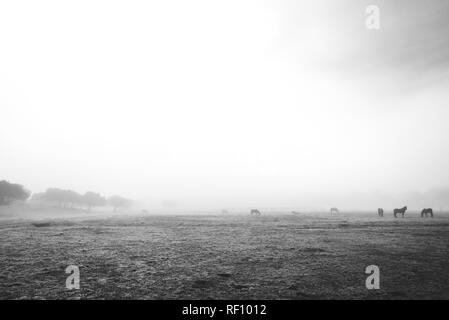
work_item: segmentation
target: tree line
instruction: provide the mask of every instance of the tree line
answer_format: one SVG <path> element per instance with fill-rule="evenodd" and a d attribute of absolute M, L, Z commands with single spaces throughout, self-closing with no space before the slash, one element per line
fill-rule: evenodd
<path fill-rule="evenodd" d="M 120 208 L 126 208 L 132 206 L 132 201 L 126 198 L 116 195 L 111 196 L 107 198 L 99 193 L 88 191 L 84 194 L 80 194 L 75 191 L 67 189 L 49 188 L 45 192 L 33 194 L 30 201 L 52 204 L 62 208 L 74 208 L 90 210 L 95 207 L 102 207 L 108 205 L 112 207 L 115 213 Z M 31 192 L 19 184 L 11 183 L 5 180 L 0 181 L 0 205 L 9 205 L 16 201 L 26 201 L 30 198 Z"/>

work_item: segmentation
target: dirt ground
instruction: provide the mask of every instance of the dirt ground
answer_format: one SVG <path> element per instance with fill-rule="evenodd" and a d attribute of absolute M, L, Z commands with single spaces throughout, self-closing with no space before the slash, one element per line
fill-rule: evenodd
<path fill-rule="evenodd" d="M 175 215 L 119 216 L 106 218 L 40 219 L 40 224 L 28 219 L 18 220 L 1 220 L 0 228 L 0 299 L 431 299 L 449 299 L 449 216 L 442 216 L 431 219 L 422 219 L 415 215 L 404 219 L 382 218 L 353 214 L 330 217 L 326 214 L 316 215 L 294 215 L 285 213 L 258 216 L 240 215 Z M 66 277 L 65 270 L 68 265 L 77 265 L 80 271 L 80 290 L 68 290 L 65 286 Z M 370 265 L 377 265 L 380 269 L 380 290 L 367 290 L 365 268 Z"/>

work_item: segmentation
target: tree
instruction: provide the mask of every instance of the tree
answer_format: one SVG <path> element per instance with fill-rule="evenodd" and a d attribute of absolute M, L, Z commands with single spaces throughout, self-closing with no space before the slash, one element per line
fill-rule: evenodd
<path fill-rule="evenodd" d="M 5 180 L 1 181 L 0 182 L 0 205 L 8 205 L 15 201 L 19 200 L 23 201 L 27 200 L 30 195 L 30 192 L 23 187 L 22 185 L 18 184 L 12 184 Z"/>
<path fill-rule="evenodd" d="M 88 191 L 82 197 L 82 202 L 87 206 L 89 210 L 93 207 L 106 205 L 106 199 L 99 194 L 94 192 Z"/>
<path fill-rule="evenodd" d="M 48 201 L 57 203 L 61 207 L 67 207 L 71 208 L 75 206 L 79 206 L 82 205 L 82 196 L 76 192 L 72 190 L 67 190 L 55 188 L 49 188 L 41 198 Z"/>
<path fill-rule="evenodd" d="M 83 196 L 78 193 L 72 190 L 65 190 L 64 197 L 66 202 L 70 208 L 82 206 L 83 204 Z"/>
<path fill-rule="evenodd" d="M 117 195 L 114 195 L 110 197 L 109 196 L 108 201 L 109 205 L 113 207 L 113 211 L 116 212 L 119 207 L 123 208 L 130 207 L 132 203 L 132 201 L 130 200 Z"/>

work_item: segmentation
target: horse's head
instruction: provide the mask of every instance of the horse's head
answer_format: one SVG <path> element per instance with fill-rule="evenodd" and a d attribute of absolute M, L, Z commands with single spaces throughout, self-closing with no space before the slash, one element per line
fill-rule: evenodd
<path fill-rule="evenodd" d="M 403 209 L 407 210 L 408 209 L 406 205 Z"/>

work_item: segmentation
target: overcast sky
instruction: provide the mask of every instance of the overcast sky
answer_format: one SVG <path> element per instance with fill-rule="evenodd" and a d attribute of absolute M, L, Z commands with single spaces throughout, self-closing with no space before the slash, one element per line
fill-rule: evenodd
<path fill-rule="evenodd" d="M 300 1 L 257 0 L 199 1 L 82 1 L 0 1 L 0 178 L 23 184 L 32 191 L 39 192 L 49 187 L 69 188 L 81 192 L 92 190 L 108 195 L 117 193 L 134 199 L 165 200 L 223 205 L 279 206 L 315 202 L 344 194 L 379 193 L 390 195 L 447 186 L 449 179 L 449 41 L 449 2 L 444 0 Z M 367 30 L 365 8 L 371 3 L 380 7 L 380 30 Z"/>

